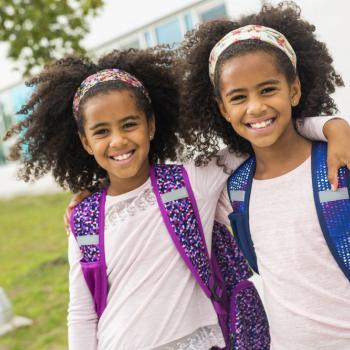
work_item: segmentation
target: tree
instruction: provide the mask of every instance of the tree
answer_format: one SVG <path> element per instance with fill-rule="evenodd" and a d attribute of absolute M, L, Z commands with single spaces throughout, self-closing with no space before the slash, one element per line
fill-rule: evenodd
<path fill-rule="evenodd" d="M 23 74 L 28 75 L 37 67 L 61 57 L 66 54 L 76 53 L 80 54 L 86 52 L 79 42 L 87 33 L 89 29 L 88 22 L 104 4 L 104 0 L 0 0 L 0 41 L 9 43 L 8 57 L 15 61 L 24 61 Z"/>

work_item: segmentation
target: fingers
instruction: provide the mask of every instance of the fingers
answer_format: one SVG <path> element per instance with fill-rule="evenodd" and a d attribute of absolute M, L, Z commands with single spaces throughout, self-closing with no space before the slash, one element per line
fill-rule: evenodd
<path fill-rule="evenodd" d="M 69 203 L 65 211 L 64 216 L 63 218 L 66 229 L 68 234 L 70 226 L 70 217 L 72 209 L 77 205 L 84 199 L 90 195 L 91 194 L 89 191 L 85 190 L 78 193 L 74 194 Z"/>
<path fill-rule="evenodd" d="M 332 191 L 336 191 L 338 188 L 338 170 L 341 166 L 340 164 L 333 162 L 335 161 L 328 160 L 328 181 L 330 182 Z"/>

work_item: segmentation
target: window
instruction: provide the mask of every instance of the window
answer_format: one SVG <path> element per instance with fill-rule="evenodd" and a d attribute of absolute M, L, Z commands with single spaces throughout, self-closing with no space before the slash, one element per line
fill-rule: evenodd
<path fill-rule="evenodd" d="M 182 39 L 182 35 L 179 21 L 176 19 L 156 27 L 155 30 L 158 45 L 159 44 L 169 44 L 180 43 Z"/>
<path fill-rule="evenodd" d="M 148 31 L 144 33 L 144 36 L 146 44 L 147 47 L 151 47 L 152 45 L 151 35 L 149 31 Z"/>
<path fill-rule="evenodd" d="M 185 24 L 186 30 L 187 31 L 191 30 L 194 27 L 192 18 L 191 14 L 186 14 L 184 17 Z"/>
<path fill-rule="evenodd" d="M 223 4 L 210 9 L 201 13 L 201 18 L 203 22 L 219 18 L 226 17 L 227 17 L 227 13 L 225 5 Z"/>

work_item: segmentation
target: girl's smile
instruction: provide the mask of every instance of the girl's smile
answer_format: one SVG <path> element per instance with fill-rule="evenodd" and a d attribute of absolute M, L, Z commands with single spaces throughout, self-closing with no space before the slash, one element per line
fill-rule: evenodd
<path fill-rule="evenodd" d="M 144 112 L 138 107 L 135 97 L 131 91 L 127 90 L 113 90 L 107 93 L 99 94 L 87 100 L 83 107 L 84 123 L 84 127 L 85 135 L 81 135 L 81 139 L 85 148 L 95 159 L 100 166 L 107 171 L 111 184 L 109 190 L 109 194 L 120 194 L 134 189 L 143 184 L 149 176 L 149 162 L 148 157 L 150 146 L 150 137 L 153 136 L 155 127 L 153 119 L 148 120 Z"/>
<path fill-rule="evenodd" d="M 275 58 L 269 54 L 259 51 L 250 53 L 231 58 L 222 65 L 221 72 L 220 86 L 221 98 L 219 105 L 220 109 L 225 118 L 230 122 L 234 130 L 241 136 L 251 142 L 253 148 L 268 147 L 275 145 L 280 138 L 286 131 L 295 132 L 292 123 L 291 115 L 292 113 L 292 103 L 298 102 L 300 97 L 300 85 L 297 78 L 292 84 L 288 83 L 285 77 L 277 68 L 275 62 Z"/>

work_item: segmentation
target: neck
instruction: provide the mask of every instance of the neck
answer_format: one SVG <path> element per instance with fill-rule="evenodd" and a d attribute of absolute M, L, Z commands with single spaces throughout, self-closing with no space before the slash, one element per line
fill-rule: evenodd
<path fill-rule="evenodd" d="M 110 182 L 110 186 L 108 187 L 107 194 L 113 196 L 120 195 L 131 191 L 139 187 L 145 183 L 149 177 L 150 165 L 147 161 L 139 170 L 134 176 L 123 178 L 113 176 L 109 176 Z"/>
<path fill-rule="evenodd" d="M 266 147 L 259 147 L 253 146 L 256 158 L 256 172 L 254 178 L 263 180 L 264 179 L 268 179 L 280 176 L 293 170 L 305 161 L 311 155 L 311 142 L 298 134 L 291 122 L 290 125 L 280 137 L 273 145 Z"/>

